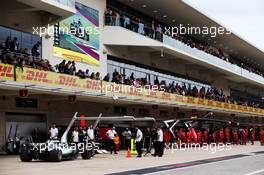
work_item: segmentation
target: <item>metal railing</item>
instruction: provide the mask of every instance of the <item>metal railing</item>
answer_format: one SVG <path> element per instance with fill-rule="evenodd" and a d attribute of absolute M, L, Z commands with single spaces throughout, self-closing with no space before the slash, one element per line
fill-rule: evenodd
<path fill-rule="evenodd" d="M 140 34 L 149 38 L 154 39 L 158 41 L 163 42 L 163 38 L 162 29 L 160 28 L 159 30 L 151 28 L 147 25 L 142 22 L 139 21 L 139 22 L 133 20 L 126 16 L 122 17 L 123 16 L 119 16 L 113 17 L 113 16 L 109 14 L 110 15 L 105 15 L 105 25 L 108 26 L 118 26 L 123 27 L 129 30 Z"/>

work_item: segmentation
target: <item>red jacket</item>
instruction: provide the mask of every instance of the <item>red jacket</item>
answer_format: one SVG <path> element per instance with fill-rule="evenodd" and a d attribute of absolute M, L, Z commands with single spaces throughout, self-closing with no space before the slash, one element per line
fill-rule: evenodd
<path fill-rule="evenodd" d="M 259 135 L 260 138 L 260 141 L 264 141 L 264 130 L 259 133 L 260 137 Z"/>

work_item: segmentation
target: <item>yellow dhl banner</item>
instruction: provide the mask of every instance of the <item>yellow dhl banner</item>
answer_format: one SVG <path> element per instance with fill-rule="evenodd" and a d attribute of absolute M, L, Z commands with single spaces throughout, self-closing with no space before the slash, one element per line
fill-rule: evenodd
<path fill-rule="evenodd" d="M 203 99 L 192 97 L 183 96 L 159 91 L 143 90 L 132 86 L 117 84 L 96 80 L 86 79 L 82 79 L 76 76 L 74 76 L 52 72 L 39 70 L 30 68 L 24 68 L 23 70 L 20 68 L 16 68 L 16 80 L 17 82 L 37 84 L 38 85 L 47 87 L 62 88 L 80 91 L 86 91 L 94 93 L 98 93 L 102 92 L 109 96 L 117 95 L 121 96 L 130 97 L 143 100 L 149 102 L 154 100 L 162 103 L 163 102 L 168 104 L 191 105 L 195 105 L 208 108 L 208 110 L 213 109 L 222 109 L 243 112 L 247 112 L 257 114 L 264 114 L 264 110 L 251 107 L 225 103 L 212 100 Z M 14 66 L 6 64 L 0 64 L 0 80 L 5 80 L 14 81 Z"/>
<path fill-rule="evenodd" d="M 88 79 L 80 79 L 79 77 L 75 76 L 46 71 L 43 71 L 35 69 L 27 68 L 26 67 L 22 69 L 17 67 L 16 72 L 16 81 L 19 82 L 36 84 L 42 86 L 58 88 L 72 89 L 77 90 L 85 90 L 95 92 L 101 92 L 101 81 L 99 81 Z M 14 80 L 14 66 L 5 64 L 0 64 L 0 79 L 7 80 Z"/>
<path fill-rule="evenodd" d="M 138 88 L 131 86 L 119 84 L 115 84 L 110 82 L 104 82 L 103 80 L 102 85 L 102 92 L 106 93 L 109 96 L 116 95 L 120 95 L 126 97 L 131 97 L 135 99 L 139 99 L 147 101 L 155 100 L 159 102 L 163 102 L 176 104 L 182 105 L 181 104 L 187 105 L 190 104 L 209 108 L 218 109 L 224 109 L 236 111 L 253 113 L 264 114 L 264 110 L 262 109 L 258 109 L 239 105 L 220 102 L 212 100 L 198 98 L 192 97 L 183 96 L 159 91 L 152 92 L 141 90 Z"/>

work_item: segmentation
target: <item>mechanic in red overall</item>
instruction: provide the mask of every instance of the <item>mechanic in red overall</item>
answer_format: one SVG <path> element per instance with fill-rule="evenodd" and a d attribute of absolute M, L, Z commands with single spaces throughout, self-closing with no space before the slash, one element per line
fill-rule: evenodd
<path fill-rule="evenodd" d="M 222 128 L 219 133 L 220 140 L 218 141 L 221 143 L 225 142 L 224 141 L 224 132 Z"/>
<path fill-rule="evenodd" d="M 181 131 L 182 133 L 182 128 L 181 128 L 177 131 L 176 129 L 175 132 L 175 136 L 177 133 L 177 143 L 178 145 L 182 142 L 182 138 Z"/>
<path fill-rule="evenodd" d="M 193 139 L 195 144 L 199 143 L 197 141 L 197 134 L 194 128 L 191 128 L 190 131 L 191 131 L 192 139 Z"/>
<path fill-rule="evenodd" d="M 183 129 L 181 135 L 182 139 L 182 143 L 186 143 L 187 139 L 186 137 L 186 133 Z"/>
<path fill-rule="evenodd" d="M 192 134 L 190 130 L 187 132 L 187 140 L 188 144 L 191 144 L 192 142 Z"/>
<path fill-rule="evenodd" d="M 238 141 L 239 141 L 238 137 L 238 133 L 236 129 L 235 128 L 233 132 L 234 144 L 238 145 Z"/>
<path fill-rule="evenodd" d="M 208 143 L 208 139 L 209 135 L 208 133 L 208 129 L 206 128 L 204 131 L 204 135 L 203 133 L 204 139 L 204 143 Z"/>
<path fill-rule="evenodd" d="M 259 134 L 259 135 L 261 146 L 264 146 L 264 129 L 261 129 L 260 133 Z"/>
<path fill-rule="evenodd" d="M 213 144 L 214 142 L 216 145 L 217 141 L 217 131 L 215 130 L 212 135 Z"/>
<path fill-rule="evenodd" d="M 229 143 L 230 143 L 230 132 L 229 128 L 226 128 L 225 130 L 226 142 Z"/>
<path fill-rule="evenodd" d="M 202 144 L 202 138 L 203 134 L 202 134 L 201 130 L 198 129 L 197 132 L 197 140 L 200 145 Z"/>
<path fill-rule="evenodd" d="M 251 145 L 255 145 L 254 144 L 255 135 L 254 128 L 251 128 L 250 131 L 250 135 Z"/>
<path fill-rule="evenodd" d="M 242 145 L 246 145 L 247 139 L 246 129 L 243 129 L 242 132 Z"/>
<path fill-rule="evenodd" d="M 167 145 L 171 144 L 170 143 L 170 141 L 171 139 L 169 130 L 166 130 L 164 134 L 164 140 Z"/>

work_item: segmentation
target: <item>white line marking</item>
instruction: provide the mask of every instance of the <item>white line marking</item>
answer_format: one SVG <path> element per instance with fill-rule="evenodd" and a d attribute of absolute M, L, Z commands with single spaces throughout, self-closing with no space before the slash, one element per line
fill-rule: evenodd
<path fill-rule="evenodd" d="M 258 170 L 244 175 L 253 175 L 258 174 L 262 172 L 264 172 L 264 169 L 260 169 L 262 170 Z"/>

